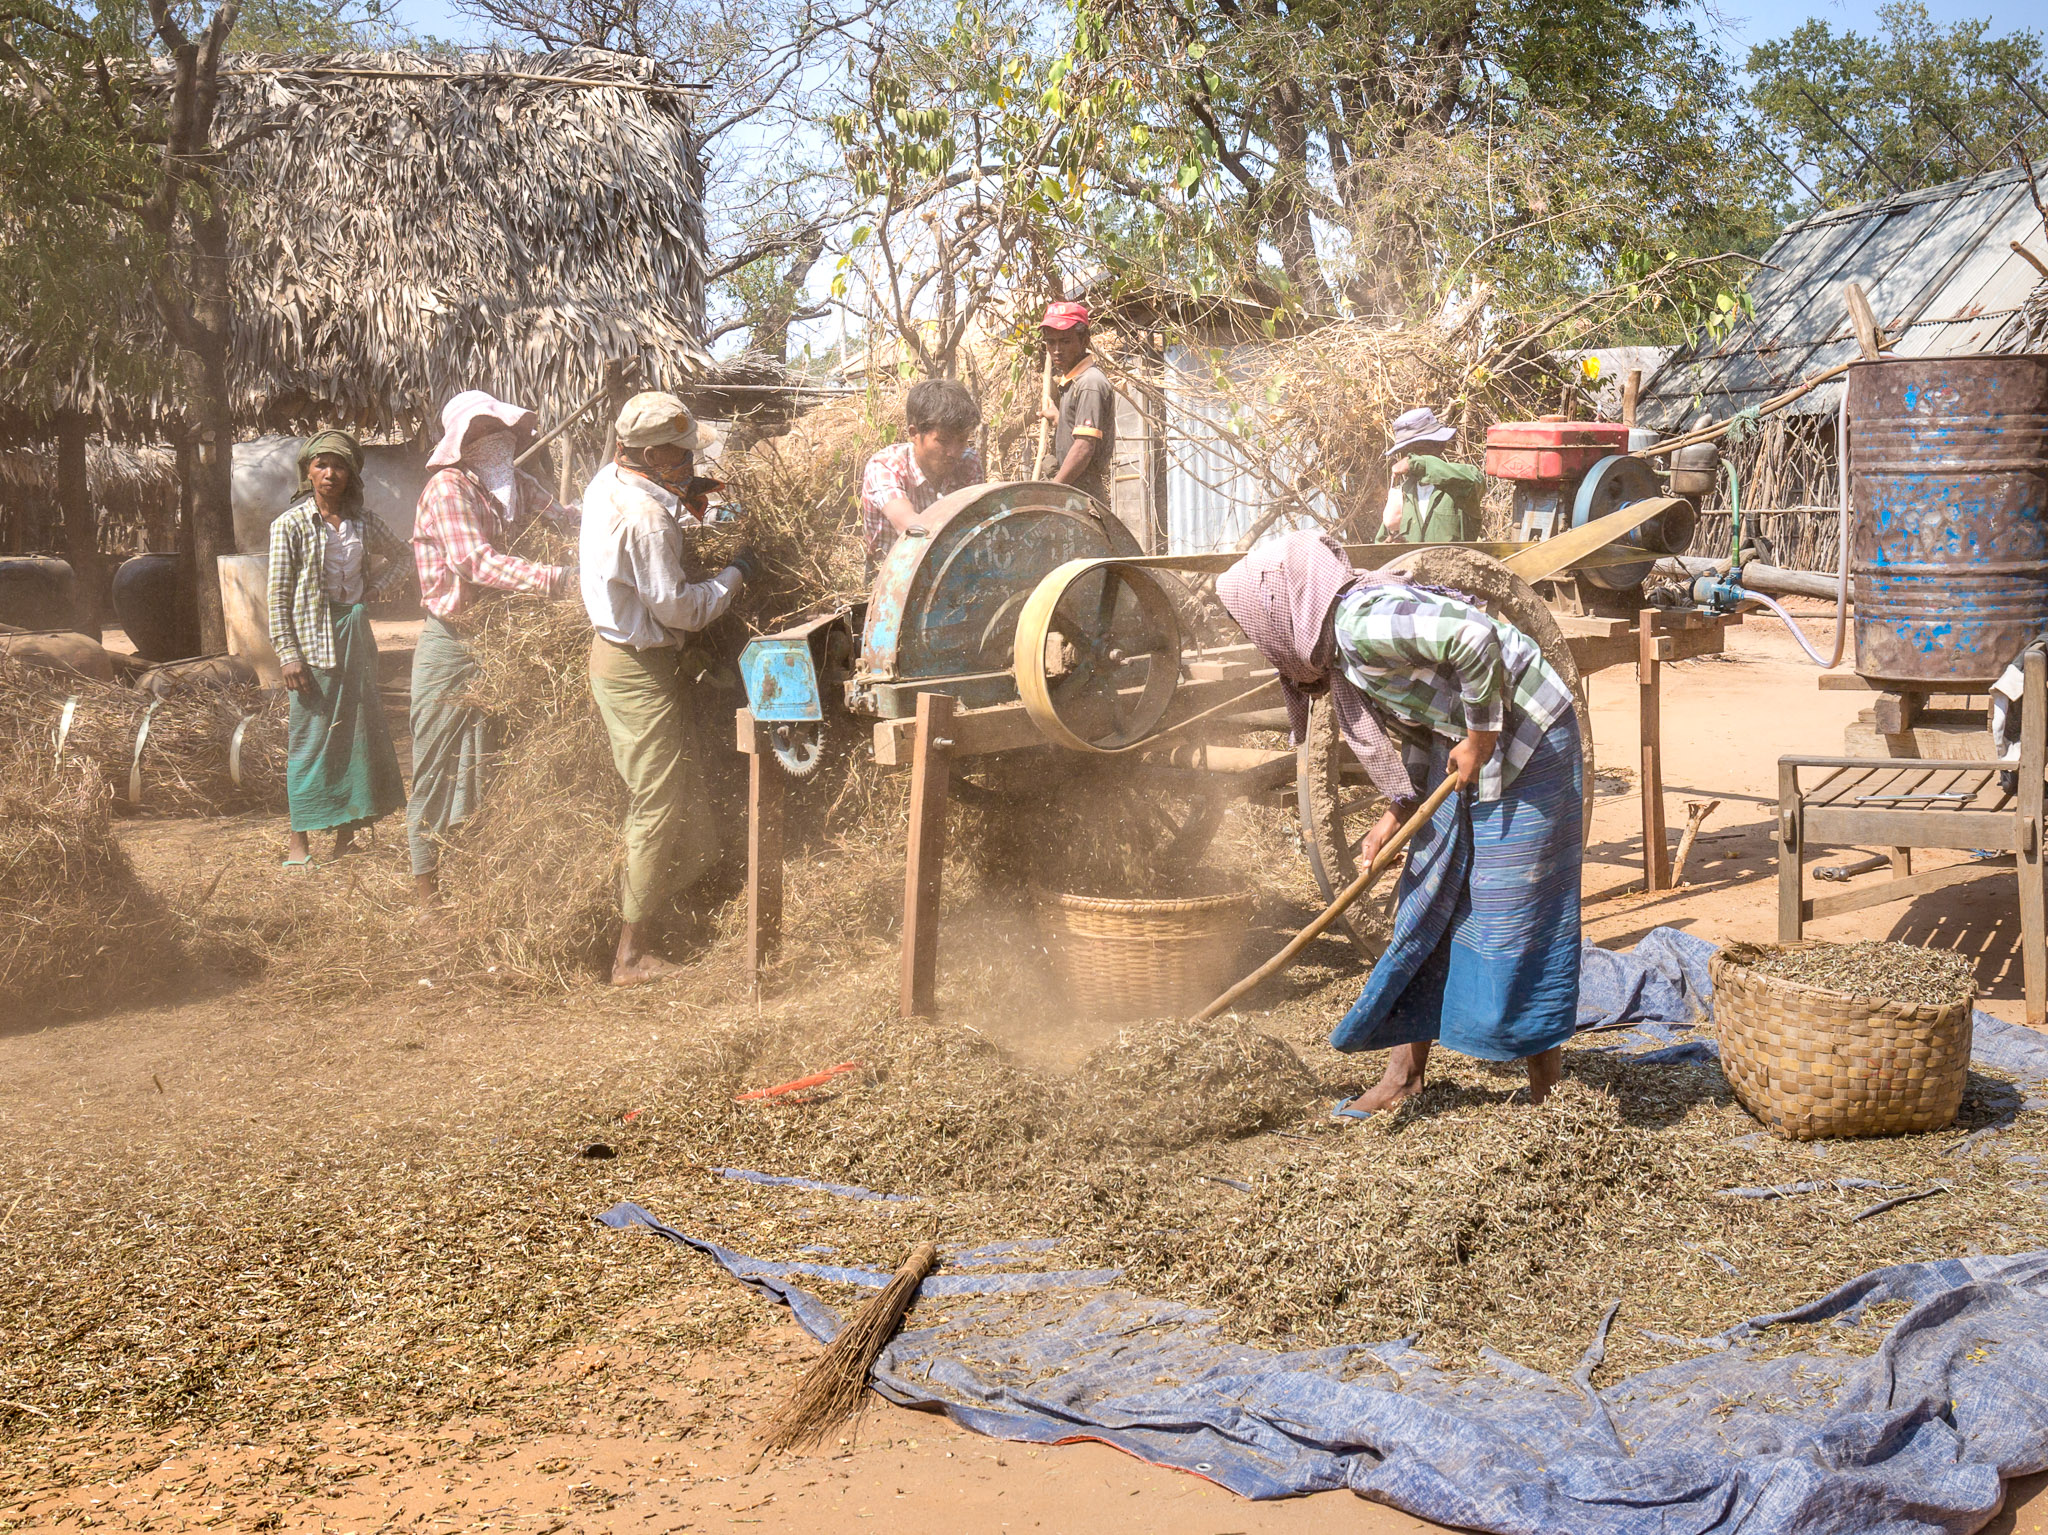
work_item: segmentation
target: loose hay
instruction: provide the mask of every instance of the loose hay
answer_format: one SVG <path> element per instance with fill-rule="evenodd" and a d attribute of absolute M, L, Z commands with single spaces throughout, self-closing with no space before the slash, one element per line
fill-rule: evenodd
<path fill-rule="evenodd" d="M 174 693 L 159 702 L 147 693 L 37 668 L 0 656 L 0 746 L 14 745 L 30 757 L 56 762 L 61 730 L 63 759 L 90 762 L 117 796 L 120 808 L 156 815 L 187 816 L 284 809 L 288 701 L 282 695 L 242 686 Z M 138 737 L 146 718 L 148 729 L 140 759 L 140 803 L 128 801 Z M 230 748 L 236 729 L 245 719 L 237 783 L 231 769 Z M 75 700 L 68 730 L 62 725 L 66 704 Z"/>
<path fill-rule="evenodd" d="M 170 949 L 169 922 L 161 907 L 140 885 L 111 831 L 108 790 L 93 764 L 77 759 L 59 766 L 18 742 L 0 757 L 0 1025 L 25 1025 L 41 1013 L 80 1011 L 132 988 Z"/>

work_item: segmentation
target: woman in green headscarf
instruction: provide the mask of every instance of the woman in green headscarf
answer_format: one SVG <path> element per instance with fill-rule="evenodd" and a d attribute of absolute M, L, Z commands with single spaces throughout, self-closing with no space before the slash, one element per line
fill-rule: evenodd
<path fill-rule="evenodd" d="M 348 433 L 329 430 L 310 437 L 299 453 L 300 495 L 270 528 L 268 588 L 270 634 L 291 694 L 287 774 L 291 826 L 286 867 L 311 864 L 308 832 L 333 829 L 337 857 L 351 849 L 355 830 L 403 807 L 407 796 L 377 686 L 377 649 L 365 605 L 405 577 L 409 550 L 363 507 L 361 446 Z"/>

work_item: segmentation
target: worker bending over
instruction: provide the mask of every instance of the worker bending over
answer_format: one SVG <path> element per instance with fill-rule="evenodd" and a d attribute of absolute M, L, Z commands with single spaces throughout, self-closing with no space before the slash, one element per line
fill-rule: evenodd
<path fill-rule="evenodd" d="M 702 753 L 681 644 L 725 613 L 753 565 L 744 550 L 717 577 L 693 583 L 686 578 L 684 532 L 699 522 L 680 499 L 692 477 L 696 453 L 714 448 L 717 440 L 673 394 L 649 392 L 629 399 L 617 419 L 615 459 L 591 480 L 582 500 L 581 592 L 595 632 L 589 654 L 590 686 L 629 796 L 623 831 L 625 862 L 621 883 L 622 928 L 611 971 L 611 984 L 623 986 L 661 979 L 680 969 L 647 948 L 646 929 L 669 893 L 694 883 L 711 865 L 720 849 L 717 824 L 705 798 Z"/>
<path fill-rule="evenodd" d="M 1456 430 L 1441 423 L 1430 407 L 1418 407 L 1401 414 L 1392 425 L 1393 443 L 1388 452 L 1391 480 L 1380 540 L 1410 543 L 1474 542 L 1480 538 L 1482 522 L 1483 473 L 1476 467 L 1458 463 L 1424 450 L 1451 442 Z"/>
<path fill-rule="evenodd" d="M 1105 507 L 1111 506 L 1111 474 L 1116 447 L 1115 393 L 1091 350 L 1090 312 L 1085 304 L 1073 300 L 1050 303 L 1041 322 L 1040 335 L 1052 365 L 1054 402 L 1047 414 L 1054 424 L 1051 479 L 1084 491 Z"/>
<path fill-rule="evenodd" d="M 867 579 L 870 584 L 895 543 L 940 497 L 983 480 L 981 461 L 970 444 L 982 420 L 979 406 L 965 387 L 949 379 L 924 379 L 911 387 L 905 403 L 908 440 L 883 447 L 868 460 L 862 479 L 861 514 Z"/>
<path fill-rule="evenodd" d="M 452 397 L 442 409 L 443 436 L 427 460 L 434 472 L 421 493 L 411 542 L 427 617 L 416 645 L 411 686 L 413 777 L 407 812 L 412 870 L 419 899 L 430 902 L 437 893 L 441 850 L 452 829 L 478 809 L 491 742 L 491 718 L 466 697 L 477 668 L 468 642 L 485 607 L 514 591 L 559 598 L 573 590 L 574 570 L 511 555 L 511 543 L 542 517 L 567 525 L 576 513 L 560 505 L 537 479 L 515 468 L 515 456 L 535 437 L 535 413 L 475 389 Z"/>
<path fill-rule="evenodd" d="M 1420 1093 L 1433 1041 L 1482 1060 L 1526 1062 L 1531 1100 L 1540 1103 L 1561 1075 L 1561 1044 L 1575 1032 L 1579 984 L 1582 756 L 1572 693 L 1527 635 L 1454 594 L 1407 585 L 1399 575 L 1355 571 L 1338 543 L 1322 533 L 1296 532 L 1254 551 L 1217 579 L 1218 598 L 1280 675 L 1297 736 L 1305 730 L 1311 693 L 1329 692 L 1340 730 L 1390 808 L 1363 840 L 1361 866 L 1376 856 L 1430 787 L 1454 773 L 1460 786 L 1410 842 L 1392 935 L 1361 996 L 1330 1037 L 1339 1051 L 1392 1050 L 1382 1079 L 1338 1112 L 1359 1118 Z"/>

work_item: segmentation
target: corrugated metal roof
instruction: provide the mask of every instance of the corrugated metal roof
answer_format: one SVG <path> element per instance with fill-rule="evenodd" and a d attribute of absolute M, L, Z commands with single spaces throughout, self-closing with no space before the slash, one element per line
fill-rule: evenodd
<path fill-rule="evenodd" d="M 1849 280 L 1861 284 L 1895 351 L 1902 356 L 1968 355 L 1990 349 L 2004 324 L 2043 279 L 2036 269 L 2010 248 L 2014 239 L 2048 260 L 2048 238 L 2021 173 L 2007 170 L 1814 216 L 1784 229 L 1749 285 L 1755 316 L 1718 346 L 1682 347 L 1644 386 L 1637 419 L 1657 430 L 1672 431 L 1703 410 L 1720 419 L 1791 388 L 1801 379 L 1857 355 L 1841 288 Z M 1842 384 L 1832 381 L 1790 407 L 1794 412 L 1834 412 Z"/>

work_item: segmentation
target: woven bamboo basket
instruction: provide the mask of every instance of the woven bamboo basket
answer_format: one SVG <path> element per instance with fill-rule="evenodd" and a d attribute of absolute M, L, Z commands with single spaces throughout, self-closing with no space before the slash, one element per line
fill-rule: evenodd
<path fill-rule="evenodd" d="M 1801 1140 L 1931 1131 L 1954 1121 L 1966 1086 L 1971 1045 L 1974 993 L 1942 1006 L 1896 1002 L 1798 983 L 1758 973 L 1743 962 L 1773 950 L 1736 944 L 1712 957 L 1713 1005 L 1723 1070 L 1739 1101 L 1770 1130 L 1786 1139 Z"/>
<path fill-rule="evenodd" d="M 1248 892 L 1239 892 L 1172 900 L 1119 900 L 1046 892 L 1040 896 L 1041 926 L 1059 978 L 1071 1002 L 1086 1016 L 1105 1021 L 1184 1015 L 1210 1002 L 1236 978 L 1254 897 Z"/>

